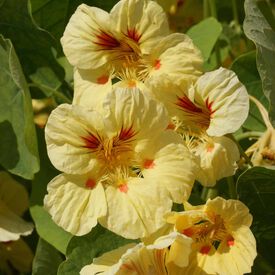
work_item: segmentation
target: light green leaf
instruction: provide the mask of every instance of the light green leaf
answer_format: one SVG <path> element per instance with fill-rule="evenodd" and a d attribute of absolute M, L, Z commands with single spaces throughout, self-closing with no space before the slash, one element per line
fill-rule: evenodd
<path fill-rule="evenodd" d="M 56 275 L 57 273 L 58 268 L 63 259 L 60 253 L 52 246 L 48 243 L 42 239 L 40 238 L 37 246 L 35 256 L 33 262 L 33 264 L 32 275 Z"/>
<path fill-rule="evenodd" d="M 270 113 L 269 113 L 272 124 L 275 126 L 275 79 L 274 75 L 275 67 L 275 32 L 272 28 L 269 23 L 270 19 L 267 21 L 262 12 L 263 6 L 268 5 L 266 1 L 265 2 L 261 1 L 261 9 L 257 6 L 258 2 L 255 0 L 245 0 L 245 12 L 246 16 L 244 22 L 244 31 L 248 38 L 252 40 L 256 44 L 257 52 L 257 67 L 261 77 L 263 87 L 263 91 L 269 101 L 270 107 Z"/>
<path fill-rule="evenodd" d="M 275 223 L 274 225 L 275 217 L 275 170 L 268 169 L 261 167 L 255 167 L 250 169 L 245 172 L 238 178 L 237 185 L 237 190 L 240 200 L 244 202 L 249 208 L 253 216 L 253 225 L 254 233 L 256 233 L 258 238 L 271 239 L 275 239 Z"/>
<path fill-rule="evenodd" d="M 57 249 L 62 253 L 65 254 L 67 247 L 68 244 L 72 237 L 73 236 L 69 233 L 65 231 L 54 223 L 50 216 L 42 206 L 35 205 L 37 206 L 31 206 L 30 211 L 31 215 L 35 223 L 36 229 L 40 237 L 47 241 L 49 243 Z"/>
<path fill-rule="evenodd" d="M 204 60 L 204 62 L 208 60 L 213 49 L 219 37 L 222 32 L 222 26 L 215 18 L 211 17 L 208 18 L 202 21 L 188 30 L 187 35 L 191 37 L 192 38 L 195 45 L 201 50 Z"/>
<path fill-rule="evenodd" d="M 0 36 L 0 128 L 1 132 L 0 143 L 1 154 L 0 159 L 0 163 L 4 168 L 12 173 L 27 179 L 32 179 L 34 175 L 39 169 L 39 159 L 37 147 L 37 142 L 33 119 L 31 100 L 27 84 L 18 59 L 12 44 L 11 41 Z"/>
<path fill-rule="evenodd" d="M 268 101 L 263 93 L 262 88 L 262 84 L 256 65 L 256 51 L 251 52 L 247 53 L 240 56 L 232 63 L 231 69 L 237 74 L 240 81 L 245 85 L 247 89 L 249 94 L 255 97 L 267 108 L 268 106 Z M 256 131 L 265 131 L 266 128 L 259 111 L 255 104 L 250 101 L 249 115 L 247 119 L 243 125 L 243 127 L 249 130 Z"/>
<path fill-rule="evenodd" d="M 63 262 L 60 266 L 58 271 L 58 275 L 78 275 L 80 271 L 84 266 L 92 263 L 93 258 L 98 257 L 104 253 L 115 249 L 126 244 L 136 242 L 133 240 L 128 240 L 121 237 L 111 232 L 104 228 L 99 225 L 97 225 L 90 233 L 84 236 L 80 237 L 73 237 L 68 247 L 66 255 L 67 256 L 67 260 Z"/>

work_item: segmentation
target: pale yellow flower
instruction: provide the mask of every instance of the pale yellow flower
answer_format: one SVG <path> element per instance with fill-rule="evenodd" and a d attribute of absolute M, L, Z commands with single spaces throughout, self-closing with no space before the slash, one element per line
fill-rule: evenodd
<path fill-rule="evenodd" d="M 198 157 L 200 169 L 196 175 L 196 179 L 204 186 L 214 186 L 218 180 L 222 179 L 222 178 L 234 175 L 238 167 L 237 162 L 240 158 L 240 154 L 237 146 L 234 141 L 229 138 L 224 136 L 220 137 L 211 137 L 205 135 L 198 137 L 188 138 L 187 146 L 194 155 Z"/>
<path fill-rule="evenodd" d="M 1 171 L 0 174 L 0 242 L 5 242 L 17 240 L 22 236 L 30 235 L 33 229 L 33 224 L 24 221 L 20 216 L 27 210 L 28 206 L 28 196 L 27 192 L 24 187 L 14 180 L 7 172 Z"/>
<path fill-rule="evenodd" d="M 187 266 L 192 240 L 179 233 L 174 232 L 156 240 L 154 244 L 146 246 L 142 243 L 135 246 L 130 244 L 122 247 L 110 252 L 108 252 L 99 257 L 94 259 L 92 264 L 84 267 L 80 273 L 81 275 L 110 274 L 125 275 L 129 274 L 146 275 L 160 275 L 171 274 L 169 266 L 172 261 L 183 267 Z M 178 248 L 182 248 L 181 254 L 178 254 Z"/>
<path fill-rule="evenodd" d="M 175 85 L 167 76 L 166 80 L 159 83 L 159 88 L 153 90 L 158 99 L 165 104 L 171 116 L 177 116 L 187 129 L 198 133 L 205 132 L 210 136 L 222 136 L 229 133 L 232 133 L 239 129 L 247 117 L 249 106 L 249 98 L 245 87 L 238 79 L 235 73 L 229 69 L 220 68 L 220 69 L 206 73 L 199 78 L 196 83 L 187 90 L 182 86 Z"/>
<path fill-rule="evenodd" d="M 57 168 L 66 173 L 55 178 L 48 186 L 49 193 L 45 198 L 45 205 L 56 223 L 72 233 L 78 235 L 82 235 L 90 231 L 98 222 L 110 230 L 127 238 L 138 238 L 147 236 L 154 232 L 164 225 L 163 215 L 171 209 L 172 201 L 182 202 L 188 199 L 195 178 L 196 164 L 189 150 L 181 143 L 181 139 L 175 132 L 166 129 L 169 118 L 162 104 L 158 103 L 140 92 L 138 88 L 119 88 L 108 94 L 98 111 L 90 110 L 83 106 L 73 105 L 61 105 L 51 114 L 46 129 L 46 138 L 49 157 Z"/>
<path fill-rule="evenodd" d="M 7 274 L 13 274 L 13 272 L 10 265 L 11 265 L 17 270 L 23 272 L 30 272 L 33 255 L 31 250 L 27 245 L 19 236 L 25 236 L 31 234 L 34 225 L 25 221 L 20 216 L 28 209 L 28 194 L 24 187 L 14 180 L 7 172 L 1 171 L 0 174 L 0 272 L 3 271 Z"/>
<path fill-rule="evenodd" d="M 247 273 L 251 272 L 251 267 L 256 256 L 256 242 L 254 236 L 249 228 L 252 222 L 252 217 L 249 213 L 248 209 L 244 204 L 237 200 L 226 200 L 220 197 L 218 197 L 212 200 L 208 200 L 205 205 L 197 206 L 193 207 L 185 202 L 185 212 L 173 213 L 167 215 L 167 221 L 175 225 L 176 231 L 193 239 L 192 250 L 189 259 L 189 265 L 181 270 L 180 274 L 223 274 L 234 275 Z"/>

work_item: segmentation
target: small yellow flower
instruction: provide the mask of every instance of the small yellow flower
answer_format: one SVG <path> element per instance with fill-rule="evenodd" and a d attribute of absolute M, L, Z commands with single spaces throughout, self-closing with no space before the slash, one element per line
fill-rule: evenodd
<path fill-rule="evenodd" d="M 226 200 L 220 197 L 218 197 L 212 200 L 208 200 L 205 205 L 197 206 L 191 206 L 185 202 L 185 212 L 167 214 L 167 222 L 175 225 L 175 230 L 180 233 L 193 239 L 192 250 L 189 259 L 189 265 L 181 270 L 182 274 L 202 274 L 199 272 L 204 272 L 207 274 L 223 274 L 234 275 L 247 273 L 251 272 L 251 267 L 256 256 L 256 242 L 254 237 L 249 228 L 252 222 L 252 218 L 247 207 L 239 201 L 235 200 Z"/>
<path fill-rule="evenodd" d="M 94 259 L 92 264 L 84 267 L 80 273 L 81 275 L 104 274 L 115 274 L 119 275 L 136 274 L 145 275 L 150 274 L 159 275 L 172 274 L 169 265 L 170 267 L 171 260 L 182 267 L 187 266 L 190 249 L 192 240 L 184 235 L 174 232 L 156 240 L 154 244 L 146 246 L 142 243 L 135 246 L 133 244 L 127 245 L 110 252 L 108 252 L 99 257 Z M 185 253 L 178 254 L 178 248 L 183 248 Z"/>

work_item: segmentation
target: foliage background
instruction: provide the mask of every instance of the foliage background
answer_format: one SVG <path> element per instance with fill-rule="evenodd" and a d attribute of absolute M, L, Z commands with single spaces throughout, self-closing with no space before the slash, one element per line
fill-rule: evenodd
<path fill-rule="evenodd" d="M 58 173 L 48 160 L 44 138 L 44 127 L 48 114 L 60 103 L 71 102 L 73 94 L 73 71 L 63 54 L 59 40 L 71 15 L 82 2 L 109 11 L 117 0 L 0 0 L 0 168 L 9 171 L 18 181 L 26 186 L 30 194 L 30 216 L 28 212 L 25 218 L 33 221 L 36 227 L 34 233 L 26 239 L 35 254 L 32 275 L 53 274 L 77 274 L 84 265 L 90 263 L 92 258 L 128 242 L 128 241 L 98 226 L 88 235 L 81 237 L 74 237 L 54 224 L 42 206 L 47 184 Z M 249 93 L 257 98 L 268 108 L 271 122 L 275 125 L 275 36 L 274 1 L 260 0 L 231 1 L 213 0 L 158 0 L 169 16 L 171 31 L 186 32 L 201 50 L 205 61 L 204 66 L 205 70 L 213 70 L 221 65 L 230 68 L 236 72 L 239 78 L 245 85 Z M 215 191 L 226 198 L 230 195 L 241 200 L 249 207 L 254 218 L 252 229 L 257 239 L 258 255 L 251 274 L 275 274 L 275 171 L 257 166 L 246 171 L 241 171 L 232 179 L 236 184 L 230 189 L 223 179 L 219 182 Z M 250 114 L 243 126 L 235 135 L 244 150 L 253 142 L 245 136 L 259 136 L 265 129 L 265 125 L 255 105 L 251 103 Z M 189 201 L 195 204 L 204 202 L 205 197 L 201 195 L 201 187 L 196 185 Z"/>

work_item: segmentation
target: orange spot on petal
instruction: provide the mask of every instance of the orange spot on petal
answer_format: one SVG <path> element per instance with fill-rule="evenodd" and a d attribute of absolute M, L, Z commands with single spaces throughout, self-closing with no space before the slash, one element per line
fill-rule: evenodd
<path fill-rule="evenodd" d="M 134 80 L 129 80 L 127 84 L 128 84 L 128 87 L 132 88 L 136 87 L 136 81 Z"/>
<path fill-rule="evenodd" d="M 161 63 L 159 59 L 158 58 L 155 62 L 154 66 L 155 70 L 159 70 L 161 66 Z"/>
<path fill-rule="evenodd" d="M 174 124 L 171 122 L 170 122 L 167 127 L 167 128 L 165 129 L 170 130 L 168 129 L 173 130 L 176 128 L 175 124 Z"/>
<path fill-rule="evenodd" d="M 92 179 L 87 179 L 86 183 L 85 184 L 86 188 L 91 189 L 93 189 L 96 185 L 96 181 Z"/>
<path fill-rule="evenodd" d="M 231 247 L 232 246 L 234 245 L 234 239 L 235 238 L 231 237 L 227 240 L 227 246 Z"/>
<path fill-rule="evenodd" d="M 200 253 L 205 255 L 209 254 L 210 250 L 211 250 L 211 246 L 207 245 L 209 246 L 202 246 L 200 250 Z"/>
<path fill-rule="evenodd" d="M 208 146 L 210 147 L 207 147 L 206 151 L 210 153 L 211 152 L 213 151 L 214 147 L 212 146 Z"/>
<path fill-rule="evenodd" d="M 150 169 L 154 168 L 155 165 L 154 160 L 148 159 L 146 159 L 143 164 L 143 167 L 146 169 Z"/>
<path fill-rule="evenodd" d="M 182 232 L 182 234 L 187 235 L 185 236 L 191 237 L 194 233 L 193 229 L 191 228 L 186 228 L 188 229 L 184 229 Z"/>
<path fill-rule="evenodd" d="M 98 83 L 96 84 L 102 84 L 102 85 L 107 83 L 109 79 L 109 77 L 105 75 L 102 75 L 104 76 L 99 76 L 101 77 L 97 78 L 96 82 Z"/>
<path fill-rule="evenodd" d="M 119 186 L 119 188 L 120 192 L 127 193 L 128 191 L 128 186 L 126 183 Z"/>

